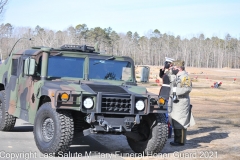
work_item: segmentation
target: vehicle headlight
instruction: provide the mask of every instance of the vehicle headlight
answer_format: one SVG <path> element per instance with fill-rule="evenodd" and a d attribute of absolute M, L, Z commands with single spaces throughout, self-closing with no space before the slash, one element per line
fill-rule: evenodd
<path fill-rule="evenodd" d="M 140 111 L 144 109 L 144 102 L 142 100 L 138 100 L 136 103 L 136 109 Z"/>
<path fill-rule="evenodd" d="M 158 100 L 158 102 L 160 105 L 164 105 L 165 103 L 165 99 L 162 97 L 161 96 Z"/>
<path fill-rule="evenodd" d="M 86 98 L 83 102 L 84 107 L 87 109 L 89 109 L 93 107 L 93 102 L 92 98 Z"/>
<path fill-rule="evenodd" d="M 66 93 L 62 93 L 60 98 L 61 98 L 62 101 L 68 101 L 69 99 L 69 95 Z"/>

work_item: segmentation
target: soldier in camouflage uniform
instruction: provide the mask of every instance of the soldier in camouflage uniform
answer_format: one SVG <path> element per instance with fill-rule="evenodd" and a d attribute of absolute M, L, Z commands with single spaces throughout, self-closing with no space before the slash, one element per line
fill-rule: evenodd
<path fill-rule="evenodd" d="M 170 97 L 173 97 L 173 99 L 172 106 L 170 104 L 171 109 L 169 111 L 169 117 L 170 115 L 172 125 L 174 129 L 174 141 L 169 143 L 174 146 L 180 146 L 185 144 L 186 140 L 186 134 L 187 128 L 195 124 L 191 111 L 190 99 L 189 94 L 190 93 L 192 89 L 192 85 L 191 80 L 188 74 L 185 70 L 184 63 L 184 61 L 175 61 L 173 65 L 175 65 L 173 67 L 172 74 L 175 75 L 175 79 L 171 80 L 177 85 L 175 87 L 171 86 L 172 90 Z M 174 92 L 176 95 L 176 99 L 172 96 Z"/>

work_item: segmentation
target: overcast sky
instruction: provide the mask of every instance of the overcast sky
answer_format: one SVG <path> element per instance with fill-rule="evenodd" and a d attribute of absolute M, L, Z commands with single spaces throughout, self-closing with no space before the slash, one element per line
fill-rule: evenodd
<path fill-rule="evenodd" d="M 162 33 L 172 34 L 176 36 L 189 37 L 202 33 L 209 37 L 216 36 L 223 37 L 228 33 L 233 37 L 240 38 L 240 1 L 234 0 L 9 0 L 4 17 L 1 23 L 10 23 L 15 27 L 30 27 L 34 28 L 38 25 L 42 27 L 54 30 L 65 30 L 70 26 L 74 26 L 85 23 L 90 28 L 98 27 L 105 28 L 110 27 L 118 33 L 127 31 L 138 32 L 141 36 L 146 34 L 152 30 L 157 29 Z"/>

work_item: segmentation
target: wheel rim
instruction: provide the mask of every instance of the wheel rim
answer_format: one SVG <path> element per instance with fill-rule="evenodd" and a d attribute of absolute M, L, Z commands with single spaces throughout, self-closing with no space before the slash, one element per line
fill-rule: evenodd
<path fill-rule="evenodd" d="M 54 120 L 53 122 L 52 118 L 48 118 L 44 120 L 42 127 L 42 132 L 44 140 L 47 142 L 51 141 L 54 135 Z"/>

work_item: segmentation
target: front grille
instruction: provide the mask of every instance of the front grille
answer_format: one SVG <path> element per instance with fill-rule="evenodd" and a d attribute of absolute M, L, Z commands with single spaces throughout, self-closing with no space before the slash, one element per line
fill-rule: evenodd
<path fill-rule="evenodd" d="M 131 100 L 130 96 L 120 97 L 104 96 L 102 98 L 102 106 L 101 108 L 102 112 L 108 112 L 125 113 L 130 113 L 131 111 Z"/>

